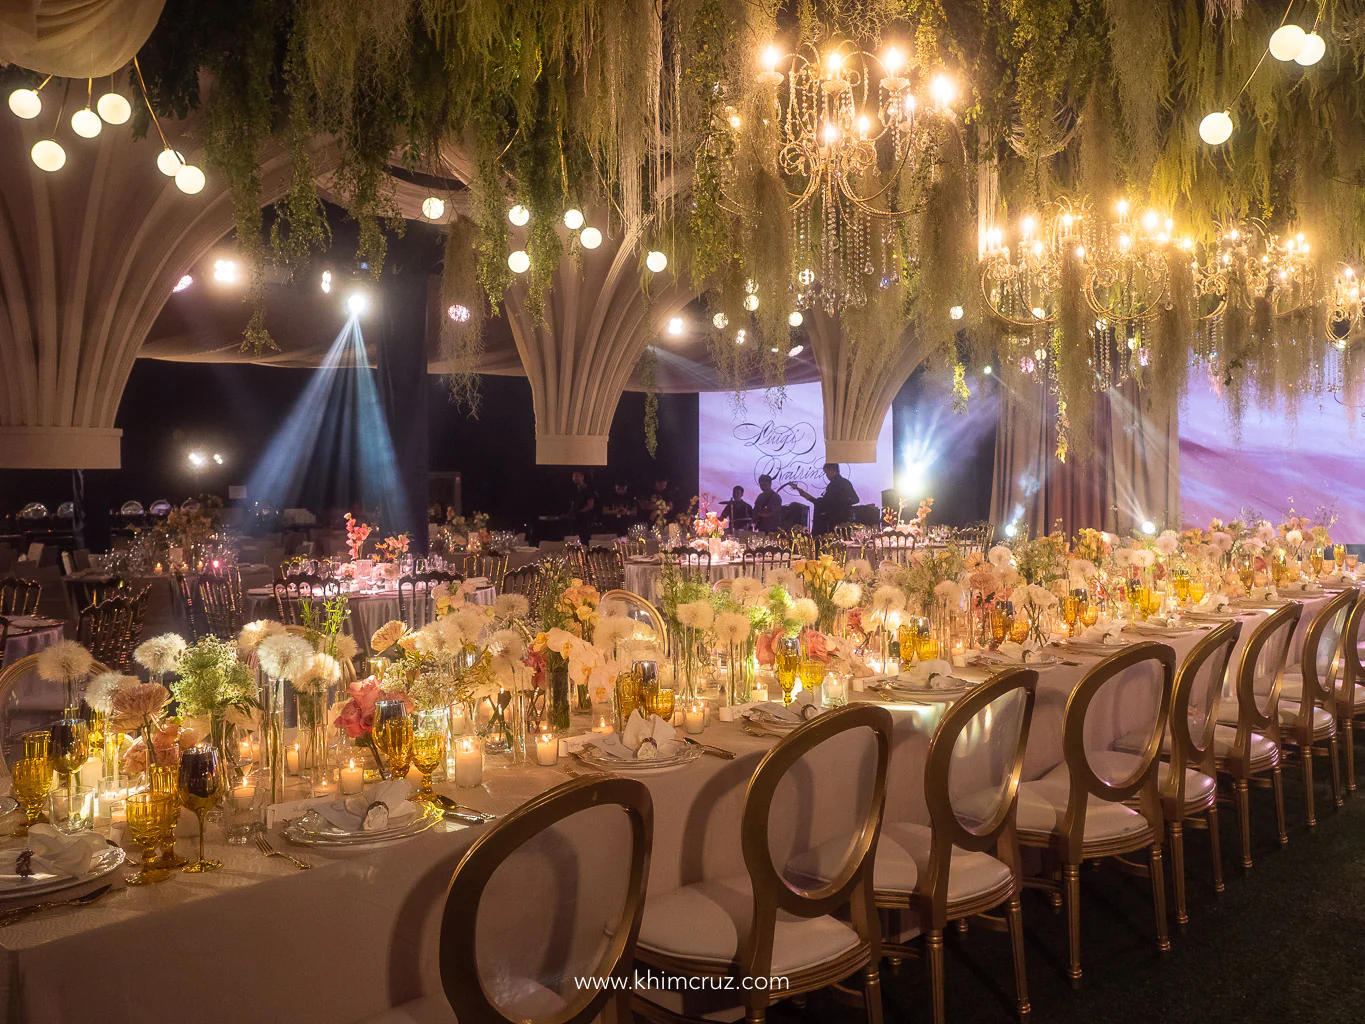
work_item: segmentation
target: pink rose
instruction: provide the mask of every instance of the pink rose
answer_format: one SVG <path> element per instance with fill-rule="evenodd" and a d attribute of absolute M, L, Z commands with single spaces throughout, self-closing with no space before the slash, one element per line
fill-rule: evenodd
<path fill-rule="evenodd" d="M 757 637 L 755 653 L 758 664 L 770 667 L 775 663 L 775 644 L 782 631 L 773 630 L 766 633 L 762 633 Z"/>
<path fill-rule="evenodd" d="M 349 737 L 355 739 L 367 734 L 373 729 L 374 704 L 385 695 L 377 682 L 372 678 L 352 682 L 348 688 L 350 699 L 338 715 L 333 725 L 343 728 Z"/>
<path fill-rule="evenodd" d="M 538 689 L 543 691 L 546 687 L 546 674 L 547 660 L 543 652 L 533 651 L 528 651 L 523 658 L 523 664 L 533 672 L 533 685 Z"/>
<path fill-rule="evenodd" d="M 806 658 L 823 662 L 828 660 L 829 656 L 828 639 L 825 634 L 813 629 L 807 629 L 802 635 L 801 639 Z"/>

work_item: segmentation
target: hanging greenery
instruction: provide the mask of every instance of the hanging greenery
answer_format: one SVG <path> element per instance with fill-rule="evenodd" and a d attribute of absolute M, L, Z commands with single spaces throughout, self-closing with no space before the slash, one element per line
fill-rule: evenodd
<path fill-rule="evenodd" d="M 644 425 L 645 444 L 646 450 L 650 457 L 655 457 L 657 452 L 658 410 L 659 406 L 657 388 L 657 355 L 653 346 L 647 346 L 641 356 L 638 365 L 645 390 Z"/>

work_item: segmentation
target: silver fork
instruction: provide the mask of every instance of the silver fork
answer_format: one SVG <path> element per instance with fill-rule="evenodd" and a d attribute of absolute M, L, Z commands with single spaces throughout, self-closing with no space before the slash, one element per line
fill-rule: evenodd
<path fill-rule="evenodd" d="M 291 855 L 274 849 L 269 842 L 263 832 L 256 832 L 255 837 L 255 842 L 259 850 L 267 857 L 280 857 L 288 860 L 300 869 L 309 869 L 314 865 Z"/>
<path fill-rule="evenodd" d="M 69 906 L 86 906 L 100 899 L 110 891 L 111 885 L 107 884 L 81 896 L 70 899 L 39 903 L 6 911 L 0 914 L 0 927 L 22 920 L 32 914 L 50 909 Z"/>

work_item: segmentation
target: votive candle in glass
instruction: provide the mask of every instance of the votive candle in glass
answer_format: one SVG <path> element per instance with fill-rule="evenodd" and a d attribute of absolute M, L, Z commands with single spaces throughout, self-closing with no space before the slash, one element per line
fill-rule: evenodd
<path fill-rule="evenodd" d="M 342 794 L 347 795 L 360 794 L 363 788 L 364 768 L 356 764 L 355 759 L 350 759 L 348 767 L 343 767 L 340 771 L 340 786 Z"/>
<path fill-rule="evenodd" d="M 455 783 L 460 788 L 474 788 L 482 785 L 483 757 L 483 743 L 479 736 L 462 736 L 455 742 Z"/>
<path fill-rule="evenodd" d="M 553 733 L 542 733 L 536 738 L 535 745 L 537 765 L 546 766 L 552 766 L 557 763 L 558 757 L 559 740 Z"/>
<path fill-rule="evenodd" d="M 685 733 L 692 735 L 697 735 L 703 732 L 705 724 L 705 716 L 704 705 L 699 702 L 694 702 L 685 706 L 683 712 Z"/>

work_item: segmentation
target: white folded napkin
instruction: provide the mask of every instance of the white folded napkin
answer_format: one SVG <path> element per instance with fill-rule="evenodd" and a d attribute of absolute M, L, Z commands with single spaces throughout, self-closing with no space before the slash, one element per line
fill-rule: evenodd
<path fill-rule="evenodd" d="M 85 831 L 69 835 L 63 834 L 49 824 L 35 824 L 29 828 L 27 848 L 33 851 L 30 866 L 34 874 L 52 874 L 79 879 L 89 874 L 100 856 L 109 848 L 104 838 L 97 833 Z M 29 883 L 17 873 L 15 861 L 21 850 L 16 847 L 6 853 L 0 876 L 0 890 L 14 889 Z"/>
<path fill-rule="evenodd" d="M 1199 611 L 1214 612 L 1226 612 L 1230 606 L 1228 596 L 1218 591 L 1210 591 L 1199 601 L 1196 607 Z"/>
<path fill-rule="evenodd" d="M 919 663 L 907 671 L 900 673 L 897 679 L 914 687 L 924 689 L 947 688 L 955 688 L 957 683 L 952 677 L 952 666 L 948 661 L 941 659 L 931 659 Z"/>
<path fill-rule="evenodd" d="M 376 803 L 384 803 L 388 809 L 387 827 L 393 827 L 401 824 L 417 812 L 417 807 L 408 799 L 412 791 L 411 785 L 404 779 L 391 779 L 372 786 L 362 793 L 348 797 L 331 797 L 321 798 L 309 805 L 332 825 L 345 831 L 354 833 L 363 831 L 364 820 L 369 808 Z"/>
<path fill-rule="evenodd" d="M 1038 660 L 1041 650 L 1039 643 L 1033 639 L 1028 639 L 1021 643 L 1006 641 L 1000 644 L 998 652 L 1001 656 L 1015 662 L 1024 663 L 1031 659 Z"/>
<path fill-rule="evenodd" d="M 595 745 L 609 756 L 624 760 L 645 760 L 657 757 L 673 756 L 681 752 L 685 744 L 684 738 L 672 725 L 655 714 L 646 718 L 637 707 L 628 720 L 623 733 L 593 734 L 582 737 L 583 743 Z"/>
<path fill-rule="evenodd" d="M 1121 644 L 1123 623 L 1119 621 L 1109 621 L 1107 622 L 1099 622 L 1084 629 L 1076 638 L 1087 643 L 1100 644 Z"/>
<path fill-rule="evenodd" d="M 744 712 L 746 716 L 757 721 L 767 720 L 772 722 L 798 724 L 819 714 L 821 710 L 814 702 L 814 693 L 803 690 L 796 694 L 790 706 L 777 701 L 760 702 L 749 705 Z"/>
<path fill-rule="evenodd" d="M 1318 592 L 1322 589 L 1315 581 L 1300 580 L 1286 583 L 1282 589 L 1285 594 L 1303 594 L 1313 592 Z M 1326 577 L 1325 579 L 1330 581 L 1334 577 Z"/>

